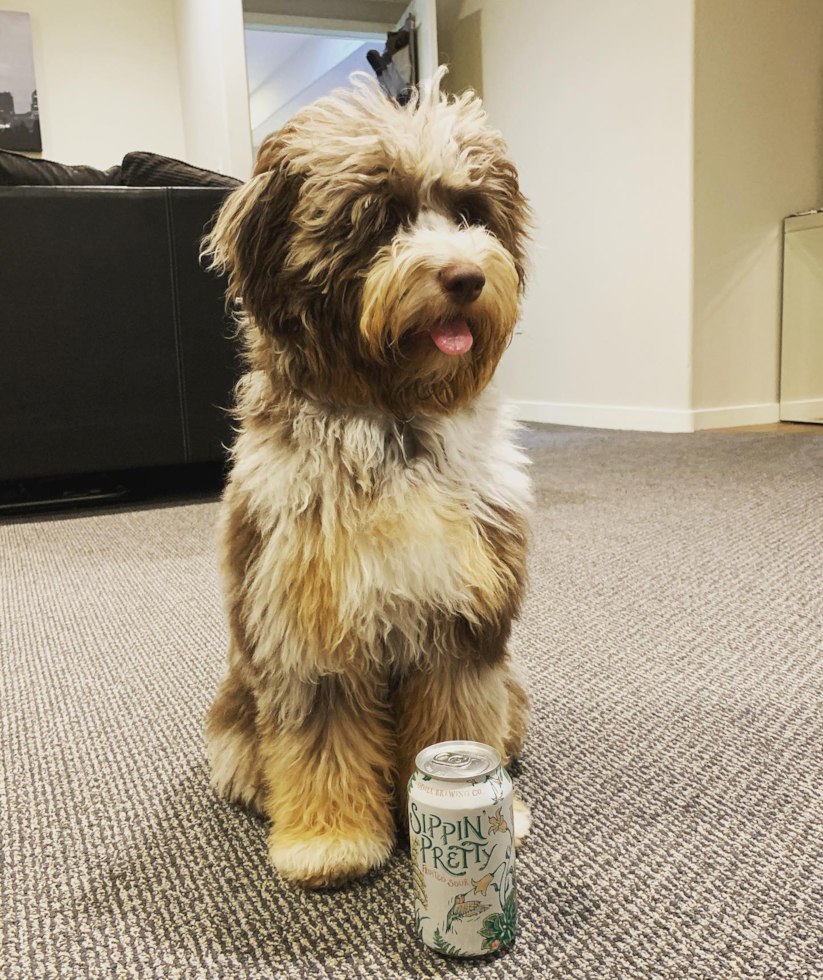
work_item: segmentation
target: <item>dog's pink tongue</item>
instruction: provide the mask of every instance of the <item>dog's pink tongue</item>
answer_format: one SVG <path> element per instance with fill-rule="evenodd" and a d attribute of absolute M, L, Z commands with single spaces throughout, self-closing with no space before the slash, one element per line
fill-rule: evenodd
<path fill-rule="evenodd" d="M 467 323 L 463 318 L 438 323 L 431 328 L 429 332 L 436 346 L 444 353 L 450 355 L 457 355 L 465 353 L 472 347 L 473 338 Z"/>

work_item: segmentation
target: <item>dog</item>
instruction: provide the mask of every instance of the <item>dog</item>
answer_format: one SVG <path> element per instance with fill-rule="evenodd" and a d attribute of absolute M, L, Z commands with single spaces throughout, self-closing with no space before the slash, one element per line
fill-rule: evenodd
<path fill-rule="evenodd" d="M 281 875 L 308 888 L 337 886 L 382 864 L 391 853 L 417 751 L 449 738 L 478 740 L 496 746 L 505 762 L 520 753 L 530 707 L 506 648 L 524 590 L 530 486 L 508 415 L 489 383 L 515 329 L 523 287 L 530 212 L 502 138 L 472 93 L 450 98 L 439 93 L 440 72 L 425 94 L 400 107 L 365 76 L 303 109 L 261 145 L 253 176 L 227 198 L 203 247 L 212 268 L 226 275 L 228 303 L 235 310 L 248 368 L 235 391 L 238 432 L 220 517 L 220 557 L 230 632 L 227 673 L 208 715 L 206 733 L 212 785 L 222 797 L 257 809 L 270 818 L 269 857 Z M 529 812 L 518 802 L 515 833 L 522 836 Z"/>

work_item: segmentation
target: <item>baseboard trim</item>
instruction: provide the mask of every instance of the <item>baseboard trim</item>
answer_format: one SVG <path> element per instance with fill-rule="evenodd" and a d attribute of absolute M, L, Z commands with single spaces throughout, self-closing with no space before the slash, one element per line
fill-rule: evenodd
<path fill-rule="evenodd" d="M 681 410 L 633 407 L 629 406 L 513 400 L 515 417 L 522 421 L 548 423 L 562 425 L 619 430 L 652 431 L 671 433 L 688 433 L 705 429 L 767 424 L 779 421 L 779 406 L 776 402 L 692 410 Z"/>
<path fill-rule="evenodd" d="M 707 429 L 770 424 L 780 421 L 779 403 L 775 402 L 720 407 L 707 409 L 698 409 L 694 411 L 694 429 L 698 431 Z"/>
<path fill-rule="evenodd" d="M 513 402 L 515 415 L 520 421 L 539 422 L 562 425 L 621 430 L 652 431 L 675 433 L 693 431 L 693 413 L 688 410 L 673 410 L 596 404 L 556 403 L 538 401 L 516 400 Z"/>
<path fill-rule="evenodd" d="M 786 421 L 816 421 L 823 418 L 823 397 L 813 399 L 785 401 L 780 402 L 780 419 Z"/>

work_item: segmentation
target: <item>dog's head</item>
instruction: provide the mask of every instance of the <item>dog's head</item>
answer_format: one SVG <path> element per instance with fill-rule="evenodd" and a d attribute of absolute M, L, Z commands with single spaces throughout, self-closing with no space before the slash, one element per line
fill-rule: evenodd
<path fill-rule="evenodd" d="M 480 101 L 470 94 L 454 99 L 439 95 L 437 83 L 420 101 L 401 108 L 364 77 L 350 90 L 340 90 L 302 110 L 280 131 L 263 142 L 251 181 L 230 195 L 205 246 L 215 267 L 228 273 L 229 296 L 245 317 L 253 364 L 278 374 L 298 392 L 343 407 L 372 406 L 399 416 L 446 413 L 471 400 L 488 383 L 514 329 L 524 278 L 524 251 L 529 212 L 501 135 L 488 126 Z"/>

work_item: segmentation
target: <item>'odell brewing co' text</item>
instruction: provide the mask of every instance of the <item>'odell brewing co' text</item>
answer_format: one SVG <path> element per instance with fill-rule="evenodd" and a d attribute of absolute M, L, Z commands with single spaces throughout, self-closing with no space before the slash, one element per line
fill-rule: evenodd
<path fill-rule="evenodd" d="M 457 956 L 477 956 L 492 952 L 514 941 L 516 926 L 516 897 L 512 783 L 501 763 L 500 753 L 488 745 L 470 741 L 454 741 L 435 744 L 417 754 L 416 769 L 409 782 L 409 825 L 412 856 L 415 924 L 419 937 L 428 945 L 442 953 Z"/>

